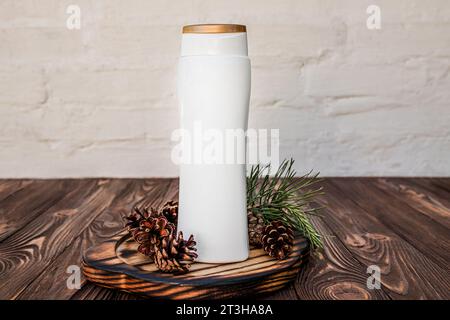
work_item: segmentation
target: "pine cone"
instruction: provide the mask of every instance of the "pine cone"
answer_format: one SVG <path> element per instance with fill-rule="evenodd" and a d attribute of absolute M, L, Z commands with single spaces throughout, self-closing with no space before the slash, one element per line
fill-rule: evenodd
<path fill-rule="evenodd" d="M 139 245 L 137 250 L 142 254 L 152 257 L 154 256 L 155 248 L 156 243 L 158 243 L 158 238 L 154 235 L 148 232 L 138 229 L 132 233 L 132 235 L 134 239 Z"/>
<path fill-rule="evenodd" d="M 132 232 L 132 236 L 139 245 L 138 250 L 139 252 L 152 258 L 153 258 L 157 247 L 161 244 L 162 239 L 168 236 L 175 231 L 175 227 L 172 223 L 168 222 L 166 218 L 162 216 L 151 216 L 141 219 L 138 230 L 136 229 Z"/>
<path fill-rule="evenodd" d="M 140 221 L 144 218 L 142 212 L 136 207 L 135 207 L 130 215 L 124 218 L 127 220 L 127 221 L 125 225 L 126 229 L 131 233 L 136 229 L 139 228 Z"/>
<path fill-rule="evenodd" d="M 177 225 L 178 213 L 178 202 L 173 201 L 169 201 L 164 205 L 162 210 L 162 214 L 167 220 L 175 225 Z"/>
<path fill-rule="evenodd" d="M 133 233 L 133 231 L 139 228 L 141 221 L 151 216 L 157 215 L 157 213 L 152 207 L 149 212 L 148 208 L 142 208 L 134 207 L 131 213 L 128 217 L 125 217 L 128 221 L 125 226 L 130 233 Z"/>
<path fill-rule="evenodd" d="M 279 259 L 283 259 L 287 257 L 292 250 L 293 242 L 294 237 L 292 229 L 286 226 L 280 221 L 273 221 L 264 228 L 263 235 L 261 239 L 264 250 L 272 257 Z"/>
<path fill-rule="evenodd" d="M 187 241 L 183 239 L 183 233 L 179 231 L 178 235 L 172 232 L 169 236 L 162 239 L 160 244 L 157 248 L 154 257 L 154 261 L 159 270 L 166 272 L 183 273 L 187 272 L 197 256 L 195 245 L 197 245 L 192 234 Z"/>
<path fill-rule="evenodd" d="M 248 220 L 248 230 L 249 240 L 250 244 L 258 248 L 262 246 L 261 237 L 262 237 L 265 226 L 265 222 L 262 215 L 259 213 L 253 213 L 250 209 L 247 214 Z"/>

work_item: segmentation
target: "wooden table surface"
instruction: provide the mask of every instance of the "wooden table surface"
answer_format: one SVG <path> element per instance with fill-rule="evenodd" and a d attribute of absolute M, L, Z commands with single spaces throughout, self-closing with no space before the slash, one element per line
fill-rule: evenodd
<path fill-rule="evenodd" d="M 323 218 L 314 218 L 314 223 L 323 234 L 327 235 L 324 251 L 312 257 L 306 267 L 301 271 L 295 283 L 281 291 L 265 298 L 272 299 L 450 299 L 450 178 L 327 178 L 322 183 L 326 193 L 316 201 L 327 208 L 322 211 Z M 62 180 L 0 180 L 0 299 L 137 299 L 133 295 L 98 287 L 83 280 L 81 289 L 68 289 L 66 282 L 68 277 L 67 266 L 79 265 L 83 252 L 92 245 L 105 240 L 117 233 L 123 227 L 123 218 L 137 201 L 157 206 L 178 196 L 178 179 L 66 179 Z M 367 267 L 376 264 L 381 270 L 381 289 L 367 289 Z"/>

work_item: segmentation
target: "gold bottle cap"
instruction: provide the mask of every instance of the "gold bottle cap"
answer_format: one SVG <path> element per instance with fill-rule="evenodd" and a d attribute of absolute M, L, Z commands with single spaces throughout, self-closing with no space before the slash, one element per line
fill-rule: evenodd
<path fill-rule="evenodd" d="M 197 25 L 188 25 L 183 27 L 183 33 L 235 33 L 246 32 L 246 26 L 244 25 L 232 24 L 199 24 Z"/>

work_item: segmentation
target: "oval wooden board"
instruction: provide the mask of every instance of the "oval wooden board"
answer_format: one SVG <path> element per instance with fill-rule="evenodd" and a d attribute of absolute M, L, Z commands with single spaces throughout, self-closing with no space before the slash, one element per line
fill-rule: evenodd
<path fill-rule="evenodd" d="M 86 252 L 83 258 L 83 272 L 88 280 L 102 286 L 117 289 L 150 297 L 157 297 L 169 299 L 209 299 L 230 298 L 272 292 L 282 288 L 296 277 L 309 252 L 308 241 L 301 237 L 295 238 L 293 251 L 287 259 L 279 261 L 271 258 L 261 249 L 252 248 L 248 260 L 242 262 L 223 264 L 194 263 L 188 273 L 180 275 L 175 275 L 159 272 L 149 258 L 137 252 L 137 244 L 131 239 L 127 233 L 121 233 L 109 240 L 91 248 Z"/>

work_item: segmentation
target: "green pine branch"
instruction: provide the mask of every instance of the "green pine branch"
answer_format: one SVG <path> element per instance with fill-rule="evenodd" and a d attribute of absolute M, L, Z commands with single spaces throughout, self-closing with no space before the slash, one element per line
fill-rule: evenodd
<path fill-rule="evenodd" d="M 300 177 L 295 177 L 296 172 L 293 167 L 294 161 L 292 158 L 289 160 L 284 160 L 273 177 L 269 176 L 270 168 L 270 164 L 265 166 L 257 165 L 252 167 L 249 175 L 247 178 L 247 205 L 248 209 L 255 213 L 260 213 L 265 221 L 281 220 L 287 225 L 302 234 L 305 238 L 309 239 L 312 249 L 323 248 L 322 238 L 309 219 L 308 215 L 315 215 L 320 208 L 312 208 L 309 204 L 316 196 L 323 193 L 321 187 L 314 187 L 318 180 L 319 173 L 312 174 L 312 171 Z"/>

